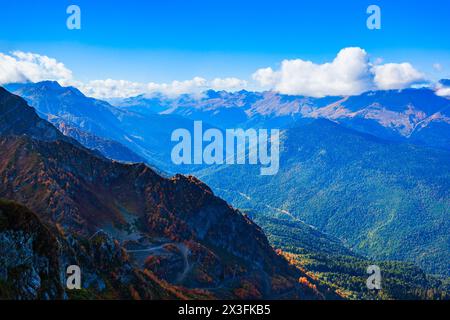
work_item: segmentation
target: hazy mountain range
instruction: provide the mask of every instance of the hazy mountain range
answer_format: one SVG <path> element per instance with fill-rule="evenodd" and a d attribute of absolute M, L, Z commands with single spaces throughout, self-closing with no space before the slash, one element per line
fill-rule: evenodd
<path fill-rule="evenodd" d="M 358 131 L 365 132 L 381 138 L 450 149 L 450 100 L 446 98 L 437 96 L 432 89 L 415 89 L 394 90 L 382 91 L 372 91 L 356 96 L 316 98 L 283 95 L 272 92 L 253 92 L 241 91 L 233 93 L 225 92 L 207 91 L 202 98 L 185 95 L 175 99 L 169 99 L 160 95 L 150 98 L 142 96 L 115 101 L 115 105 L 120 106 L 122 110 L 136 111 L 142 113 L 176 114 L 194 120 L 202 120 L 220 128 L 249 127 L 287 127 L 297 120 L 308 118 L 326 118 Z"/>

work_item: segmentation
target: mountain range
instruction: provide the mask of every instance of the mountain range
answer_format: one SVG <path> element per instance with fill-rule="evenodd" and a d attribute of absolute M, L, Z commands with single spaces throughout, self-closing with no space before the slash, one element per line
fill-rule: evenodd
<path fill-rule="evenodd" d="M 126 110 L 144 113 L 175 114 L 194 120 L 202 120 L 210 124 L 223 129 L 238 127 L 286 128 L 299 119 L 312 118 L 324 118 L 340 124 L 347 127 L 385 139 L 400 141 L 450 150 L 450 100 L 444 97 L 437 96 L 433 90 L 426 88 L 378 91 L 371 91 L 355 96 L 347 96 L 318 98 L 284 95 L 273 92 L 249 92 L 244 90 L 239 92 L 213 91 L 207 91 L 201 98 L 185 95 L 172 99 L 158 95 L 148 98 L 141 96 L 115 101 L 114 104 Z"/>
<path fill-rule="evenodd" d="M 246 165 L 210 167 L 196 173 L 198 177 L 208 183 L 223 197 L 238 208 L 249 208 L 260 211 L 268 207 L 276 209 L 288 217 L 294 217 L 314 226 L 321 231 L 337 237 L 356 252 L 378 259 L 391 259 L 412 262 L 431 273 L 448 274 L 450 221 L 447 216 L 450 211 L 450 155 L 449 151 L 384 140 L 346 128 L 324 118 L 302 123 L 285 131 L 281 140 L 279 174 L 272 176 L 259 176 L 257 166 Z"/>
<path fill-rule="evenodd" d="M 309 119 L 326 119 L 338 123 L 342 126 L 386 140 L 450 150 L 450 100 L 436 95 L 434 91 L 426 88 L 367 92 L 357 96 L 316 98 L 284 95 L 272 92 L 250 92 L 243 90 L 238 92 L 206 91 L 203 96 L 182 95 L 176 98 L 170 98 L 163 95 L 157 95 L 150 97 L 140 96 L 124 99 L 115 99 L 110 103 L 85 96 L 75 87 L 62 87 L 57 82 L 46 81 L 38 83 L 15 84 L 7 85 L 7 89 L 27 100 L 29 104 L 35 108 L 40 116 L 53 124 L 91 149 L 98 149 L 104 155 L 112 159 L 131 162 L 144 161 L 158 169 L 172 174 L 178 172 L 191 173 L 199 168 L 172 165 L 170 159 L 171 146 L 168 142 L 174 129 L 183 128 L 192 130 L 194 121 L 203 120 L 205 128 L 213 127 L 223 130 L 230 128 L 274 128 L 287 129 L 296 123 Z"/>
<path fill-rule="evenodd" d="M 449 275 L 448 263 L 450 242 L 448 213 L 450 209 L 449 185 L 450 143 L 450 100 L 439 96 L 430 88 L 372 91 L 354 96 L 317 98 L 284 95 L 272 92 L 224 92 L 208 91 L 201 97 L 181 96 L 172 100 L 161 96 L 128 98 L 114 103 L 121 108 L 129 111 L 179 115 L 194 120 L 202 120 L 223 129 L 230 127 L 255 128 L 282 128 L 280 173 L 271 177 L 260 177 L 255 166 L 215 166 L 194 170 L 194 174 L 204 180 L 223 197 L 237 207 L 254 209 L 261 212 L 269 206 L 314 226 L 338 238 L 358 253 L 378 259 L 393 259 L 412 262 L 430 272 Z"/>
<path fill-rule="evenodd" d="M 174 115 L 142 114 L 117 108 L 104 101 L 84 96 L 79 90 L 73 87 L 62 87 L 57 82 L 45 81 L 38 83 L 14 84 L 7 86 L 10 91 L 26 99 L 31 106 L 35 108 L 40 117 L 50 122 L 70 136 L 77 139 L 89 148 L 97 150 L 110 159 L 132 162 L 139 160 L 144 160 L 155 169 L 173 173 L 170 163 L 170 146 L 167 142 L 170 138 L 172 131 L 178 128 L 191 128 L 193 125 L 191 120 Z"/>
<path fill-rule="evenodd" d="M 169 179 L 162 177 L 144 164 L 125 164 L 113 161 L 87 149 L 71 138 L 66 137 L 53 126 L 40 118 L 24 100 L 0 88 L 0 144 L 2 152 L 0 159 L 0 198 L 10 199 L 1 203 L 1 274 L 0 285 L 2 296 L 24 299 L 59 299 L 72 294 L 63 287 L 66 266 L 75 263 L 83 270 L 83 292 L 72 293 L 89 297 L 140 298 L 190 298 L 194 297 L 247 298 L 274 298 L 283 297 L 317 299 L 339 296 L 291 265 L 273 250 L 261 229 L 243 214 L 215 196 L 210 188 L 192 176 L 177 175 Z M 301 283 L 297 281 L 301 276 L 309 280 Z"/>
<path fill-rule="evenodd" d="M 150 275 L 162 288 L 160 297 L 170 297 L 169 293 L 188 298 L 197 297 L 354 298 L 445 298 L 449 256 L 449 139 L 449 101 L 428 89 L 412 89 L 368 92 L 358 96 L 317 98 L 281 95 L 273 92 L 225 92 L 207 91 L 201 98 L 185 95 L 173 99 L 158 94 L 152 97 L 142 96 L 108 102 L 86 97 L 74 87 L 61 87 L 57 82 L 10 84 L 7 89 L 24 98 L 37 113 L 22 100 L 3 91 L 4 111 L 0 118 L 0 133 L 4 150 L 12 150 L 2 156 L 0 170 L 3 183 L 0 196 L 20 203 L 6 205 L 28 212 L 44 225 L 79 236 L 84 244 L 94 234 L 129 254 L 124 258 L 134 273 Z M 206 127 L 225 128 L 282 128 L 280 173 L 272 177 L 260 177 L 255 166 L 175 166 L 170 159 L 170 136 L 175 128 L 192 128 L 194 120 L 203 120 Z M 365 288 L 366 266 L 374 263 L 382 265 L 390 278 L 382 292 L 374 295 Z M 108 277 L 109 287 L 127 287 Z M 130 297 L 130 290 L 121 291 L 107 293 Z M 152 295 L 141 288 L 138 295 L 144 299 Z M 213 194 L 219 195 L 240 210 L 236 210 Z M 140 280 L 133 283 L 133 288 L 147 286 Z M 439 279 L 426 274 L 417 267 L 438 275 Z M 88 294 L 100 295 L 99 288 L 94 288 Z M 176 171 L 198 177 L 176 175 L 171 177 Z M 236 264 L 242 272 L 235 276 Z M 279 249 L 275 255 L 272 246 Z"/>

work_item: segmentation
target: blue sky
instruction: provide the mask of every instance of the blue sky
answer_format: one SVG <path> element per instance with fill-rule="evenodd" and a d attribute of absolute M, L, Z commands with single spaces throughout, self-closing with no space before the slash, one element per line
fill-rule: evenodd
<path fill-rule="evenodd" d="M 386 62 L 409 62 L 430 78 L 448 77 L 450 73 L 450 21 L 448 17 L 450 2 L 446 0 L 415 1 L 411 0 L 363 0 L 317 1 L 283 0 L 274 1 L 216 0 L 164 0 L 154 1 L 130 0 L 124 1 L 102 0 L 45 0 L 33 1 L 29 0 L 11 1 L 0 0 L 0 52 L 6 53 L 17 50 L 46 55 L 64 63 L 79 81 L 108 78 L 144 82 L 165 82 L 188 79 L 198 76 L 207 78 L 222 77 L 233 77 L 248 79 L 255 70 L 267 67 L 278 68 L 282 60 L 299 58 L 320 63 L 331 61 L 342 48 L 357 46 L 365 49 L 372 59 L 381 58 Z M 371 4 L 378 4 L 382 11 L 382 30 L 368 30 L 366 26 L 366 8 Z M 68 30 L 65 25 L 67 16 L 66 9 L 72 3 L 82 8 L 82 30 Z"/>

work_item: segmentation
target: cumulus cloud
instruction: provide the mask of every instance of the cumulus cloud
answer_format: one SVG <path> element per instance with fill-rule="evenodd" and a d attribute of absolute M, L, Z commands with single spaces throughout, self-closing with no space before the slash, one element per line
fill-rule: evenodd
<path fill-rule="evenodd" d="M 200 95 L 205 91 L 209 89 L 230 91 L 239 90 L 247 86 L 247 82 L 237 78 L 216 78 L 210 81 L 200 77 L 195 77 L 192 79 L 181 81 L 176 80 L 169 83 L 157 83 L 153 82 L 147 83 L 134 82 L 123 80 L 115 80 L 111 79 L 101 80 L 93 80 L 85 83 L 70 81 L 66 81 L 66 85 L 74 85 L 87 95 L 98 98 L 122 98 L 144 94 L 148 94 L 161 93 L 167 96 L 172 97 L 184 94 Z"/>
<path fill-rule="evenodd" d="M 227 78 L 216 78 L 211 80 L 207 80 L 201 77 L 195 77 L 192 79 L 180 81 L 176 80 L 169 83 L 158 83 L 152 82 L 146 83 L 123 80 L 107 79 L 93 80 L 85 82 L 78 81 L 73 78 L 72 71 L 65 67 L 63 63 L 59 62 L 55 59 L 47 56 L 34 53 L 28 53 L 20 51 L 16 51 L 9 54 L 0 53 L 0 85 L 5 84 L 19 82 L 37 82 L 47 80 L 55 80 L 66 86 L 74 86 L 81 90 L 86 95 L 98 98 L 127 97 L 158 92 L 170 96 L 176 96 L 182 94 L 200 94 L 208 89 L 223 90 L 231 91 L 243 89 L 247 86 L 247 82 L 240 79 L 231 77 Z"/>
<path fill-rule="evenodd" d="M 107 80 L 92 80 L 85 83 L 82 82 L 72 81 L 65 82 L 64 85 L 69 85 L 77 87 L 81 91 L 86 95 L 97 98 L 109 98 L 118 97 L 122 98 L 126 97 L 135 96 L 146 92 L 146 85 L 141 83 L 134 82 L 123 80 L 105 79 Z"/>
<path fill-rule="evenodd" d="M 156 92 L 162 93 L 169 96 L 176 96 L 182 94 L 196 94 L 200 95 L 206 90 L 210 89 L 219 90 L 234 91 L 242 89 L 247 86 L 247 81 L 236 78 L 231 77 L 227 78 L 216 78 L 209 81 L 201 77 L 194 77 L 193 79 L 182 81 L 174 81 L 168 84 L 164 83 L 148 83 L 147 88 L 149 93 Z"/>
<path fill-rule="evenodd" d="M 46 56 L 33 53 L 27 53 L 19 51 L 15 51 L 10 54 L 6 54 L 0 53 L 0 84 L 19 82 L 28 82 L 26 81 L 36 82 L 46 80 L 68 80 L 72 79 L 72 73 L 69 69 L 65 67 L 63 63 L 59 62 L 55 59 Z"/>
<path fill-rule="evenodd" d="M 257 81 L 261 86 L 286 94 L 292 94 L 319 97 L 334 95 L 350 95 L 359 94 L 365 91 L 375 89 L 400 89 L 424 79 L 423 75 L 412 67 L 410 63 L 393 64 L 395 63 L 381 64 L 382 60 L 377 60 L 375 65 L 371 63 L 365 50 L 355 47 L 349 47 L 341 50 L 332 62 L 318 64 L 300 59 L 288 60 L 283 61 L 279 70 L 274 71 L 271 67 L 257 70 L 253 75 L 253 79 Z"/>
<path fill-rule="evenodd" d="M 267 67 L 269 68 L 262 68 L 257 70 L 252 76 L 252 78 L 258 82 L 261 86 L 266 87 L 271 87 L 276 86 L 277 82 L 281 81 L 280 80 L 281 76 L 280 72 L 274 72 L 273 68 Z"/>
<path fill-rule="evenodd" d="M 193 79 L 181 81 L 176 80 L 170 83 L 148 83 L 147 88 L 149 93 L 157 92 L 162 93 L 168 96 L 176 96 L 182 94 L 198 94 L 206 90 L 208 86 L 208 81 L 201 77 L 194 77 Z"/>
<path fill-rule="evenodd" d="M 233 90 L 239 90 L 244 88 L 248 85 L 247 81 L 232 77 L 227 77 L 229 78 L 216 78 L 211 81 L 211 88 L 215 90 L 224 90 L 228 91 Z"/>
<path fill-rule="evenodd" d="M 409 63 L 385 63 L 380 59 L 376 59 L 372 64 L 366 51 L 356 47 L 349 47 L 341 50 L 331 62 L 319 64 L 301 59 L 286 60 L 282 61 L 280 68 L 275 70 L 269 67 L 257 70 L 252 76 L 259 88 L 274 90 L 281 93 L 321 97 L 331 95 L 352 95 L 375 89 L 402 89 L 424 80 L 424 75 L 418 71 Z M 145 94 L 161 93 L 171 97 L 183 94 L 201 95 L 207 89 L 234 91 L 248 88 L 248 81 L 233 77 L 208 79 L 197 77 L 181 81 L 176 80 L 168 83 L 161 83 L 151 82 L 147 83 L 110 79 L 103 79 L 80 82 L 73 78 L 72 72 L 62 63 L 53 58 L 39 54 L 18 51 L 8 54 L 0 53 L 0 84 L 16 82 L 36 82 L 44 80 L 56 80 L 62 84 L 75 86 L 88 96 L 99 98 L 121 98 Z M 440 88 L 439 94 L 443 94 L 447 92 L 445 88 Z"/>
<path fill-rule="evenodd" d="M 450 81 L 448 80 L 441 80 L 441 81 L 437 83 L 435 88 L 437 96 L 450 97 L 450 87 L 449 85 Z"/>
<path fill-rule="evenodd" d="M 378 89 L 401 89 L 409 86 L 420 81 L 424 80 L 424 75 L 418 71 L 409 63 L 403 63 L 399 64 L 391 63 L 375 66 L 373 68 L 374 75 L 375 73 L 374 81 Z"/>
<path fill-rule="evenodd" d="M 436 92 L 437 95 L 445 97 L 450 97 L 450 87 L 440 87 L 442 88 L 438 88 Z"/>

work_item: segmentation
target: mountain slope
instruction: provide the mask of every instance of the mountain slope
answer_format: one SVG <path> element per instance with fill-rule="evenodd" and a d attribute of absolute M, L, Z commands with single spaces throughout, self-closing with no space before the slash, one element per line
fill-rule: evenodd
<path fill-rule="evenodd" d="M 110 299 L 114 298 L 129 299 L 137 298 L 148 299 L 187 299 L 201 296 L 201 292 L 191 292 L 170 285 L 159 280 L 152 274 L 143 272 L 134 267 L 125 251 L 106 234 L 97 234 L 88 241 L 77 235 L 65 233 L 51 225 L 43 223 L 38 216 L 26 208 L 14 202 L 0 199 L 0 299 L 40 300 L 63 299 Z M 68 291 L 65 286 L 67 265 L 80 265 L 82 272 L 83 290 Z"/>
<path fill-rule="evenodd" d="M 95 150 L 99 152 L 106 157 L 110 159 L 125 162 L 146 162 L 146 160 L 120 143 L 113 140 L 102 138 L 81 130 L 66 123 L 58 120 L 54 120 L 53 123 L 59 130 L 63 134 L 76 140 L 88 149 Z"/>
<path fill-rule="evenodd" d="M 195 178 L 178 175 L 170 179 L 163 178 L 143 164 L 129 165 L 110 161 L 72 142 L 48 124 L 43 132 L 43 137 L 62 137 L 54 140 L 43 139 L 29 127 L 43 123 L 21 99 L 1 89 L 0 94 L 0 120 L 14 108 L 16 117 L 29 125 L 17 128 L 11 133 L 3 129 L 0 138 L 0 148 L 7 151 L 0 154 L 0 197 L 15 200 L 25 205 L 37 214 L 42 221 L 69 234 L 75 234 L 85 239 L 94 239 L 99 235 L 106 234 L 121 253 L 125 250 L 132 259 L 133 267 L 159 281 L 193 290 L 202 290 L 204 295 L 226 298 L 270 298 L 283 297 L 316 299 L 337 296 L 325 286 L 311 287 L 296 281 L 303 274 L 274 252 L 260 228 L 244 215 L 214 195 L 207 186 Z M 33 137 L 26 134 L 31 130 Z"/>
<path fill-rule="evenodd" d="M 363 299 L 376 300 L 382 299 L 431 300 L 450 298 L 450 286 L 449 278 L 427 275 L 424 271 L 410 263 L 395 261 L 384 261 L 367 258 L 349 250 L 339 241 L 328 234 L 324 234 L 293 217 L 289 216 L 276 210 L 268 210 L 257 212 L 250 210 L 246 211 L 262 228 L 268 236 L 269 241 L 284 256 L 307 274 L 321 283 L 334 289 L 344 297 L 359 300 Z M 367 268 L 372 265 L 379 265 L 382 275 L 382 290 L 368 290 L 366 284 L 368 275 Z"/>
<path fill-rule="evenodd" d="M 449 243 L 450 181 L 450 152 L 390 142 L 344 128 L 326 120 L 317 120 L 286 130 L 283 134 L 280 158 L 280 172 L 274 176 L 260 176 L 258 166 L 227 166 L 205 169 L 196 174 L 237 207 L 249 208 L 249 203 L 239 194 L 246 194 L 252 201 L 256 211 L 266 204 L 315 226 L 320 230 L 337 237 L 356 252 L 379 259 L 394 259 L 413 262 L 429 272 L 448 274 Z M 224 194 L 223 189 L 235 192 Z"/>
<path fill-rule="evenodd" d="M 448 133 L 450 129 L 450 100 L 437 96 L 434 91 L 427 89 L 406 89 L 400 91 L 396 90 L 367 92 L 359 96 L 349 97 L 331 106 L 313 112 L 314 117 L 322 116 L 339 122 L 350 128 L 377 136 L 382 138 L 408 142 L 422 145 L 450 149 L 450 139 Z"/>
<path fill-rule="evenodd" d="M 25 134 L 33 138 L 46 141 L 53 141 L 57 140 L 66 141 L 70 141 L 70 139 L 66 137 L 58 131 L 54 129 L 54 127 L 46 121 L 40 119 L 35 113 L 34 109 L 24 104 L 23 100 L 17 96 L 9 94 L 5 89 L 0 87 L 0 112 L 1 116 L 0 121 L 0 135 L 20 135 Z"/>
<path fill-rule="evenodd" d="M 151 165 L 166 172 L 175 173 L 174 168 L 170 160 L 170 141 L 172 132 L 179 128 L 193 128 L 193 121 L 174 115 L 162 115 L 151 113 L 139 113 L 114 107 L 107 102 L 84 96 L 80 91 L 73 87 L 62 87 L 56 82 L 43 81 L 38 83 L 14 84 L 7 86 L 11 91 L 25 99 L 38 113 L 41 117 L 59 127 L 71 128 L 79 130 L 80 134 L 73 134 L 77 139 L 87 147 L 103 151 L 108 158 L 134 162 L 137 155 Z M 123 152 L 124 147 L 128 148 L 132 152 Z M 117 142 L 114 146 L 111 141 Z M 91 138 L 85 140 L 86 136 Z"/>

